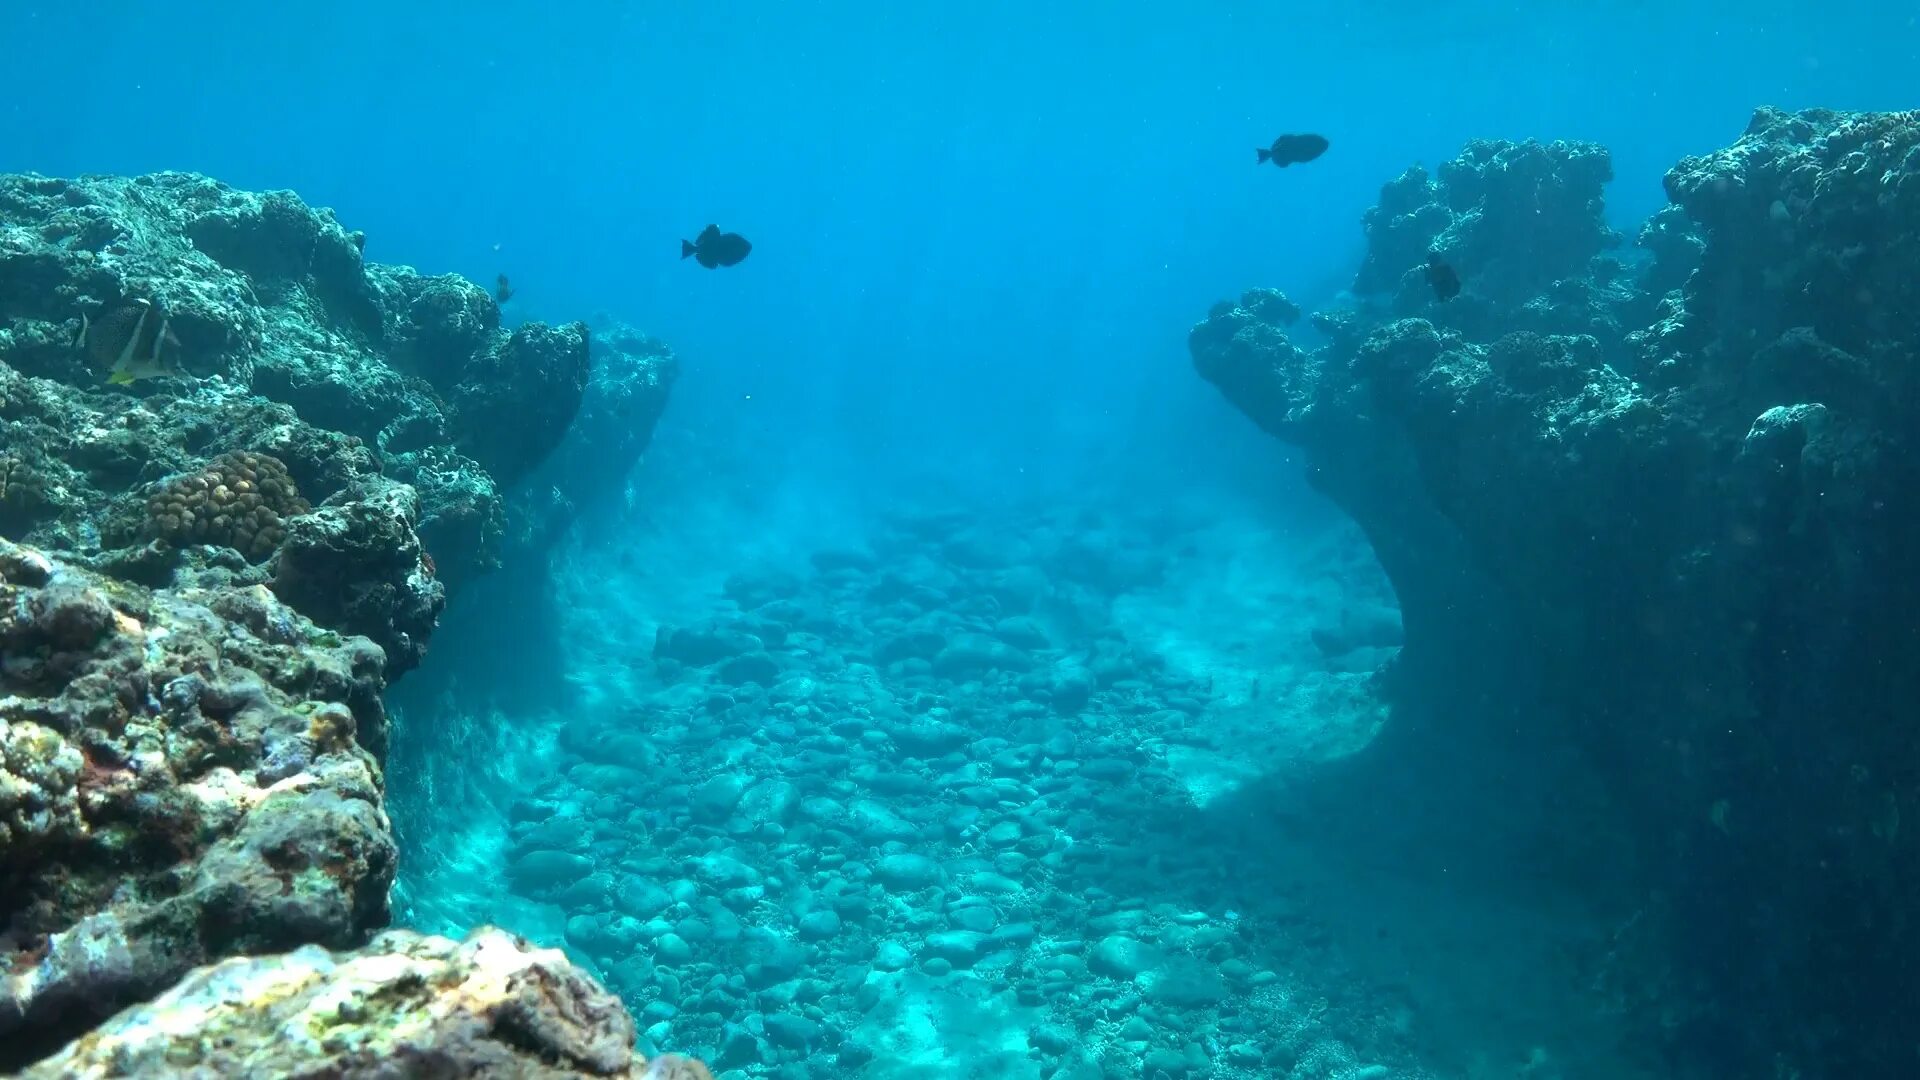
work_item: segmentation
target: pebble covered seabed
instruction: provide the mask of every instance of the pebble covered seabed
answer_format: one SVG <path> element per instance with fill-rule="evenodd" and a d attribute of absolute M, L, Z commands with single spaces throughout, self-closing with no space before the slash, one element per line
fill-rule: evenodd
<path fill-rule="evenodd" d="M 1390 587 L 1350 525 L 1213 521 L 1191 509 L 1148 517 L 1083 510 L 893 513 L 844 546 L 669 573 L 649 545 L 721 553 L 727 540 L 658 536 L 563 558 L 572 700 L 546 715 L 473 717 L 499 743 L 494 775 L 454 821 L 435 819 L 426 847 L 402 885 L 412 922 L 443 932 L 490 920 L 566 949 L 627 1001 L 643 1031 L 642 1052 L 673 1048 L 750 1076 L 1562 1076 L 1545 1044 L 1573 1035 L 1552 954 L 1580 924 L 1493 933 L 1496 900 L 1449 897 L 1396 865 L 1336 865 L 1326 848 L 1349 844 L 1351 827 L 1319 828 L 1287 790 L 1368 743 L 1385 717 L 1369 686 L 1400 635 Z M 1516 1024 L 1516 1031 L 1433 1031 L 1434 1024 Z"/>

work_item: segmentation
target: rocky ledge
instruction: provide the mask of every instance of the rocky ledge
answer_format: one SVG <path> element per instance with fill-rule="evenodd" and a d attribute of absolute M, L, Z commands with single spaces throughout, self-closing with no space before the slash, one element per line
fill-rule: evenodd
<path fill-rule="evenodd" d="M 1645 907 L 1630 922 L 1675 969 L 1645 970 L 1624 995 L 1646 1009 L 1650 1042 L 1725 1074 L 1900 1075 L 1912 1068 L 1910 1003 L 1920 996 L 1911 913 L 1920 902 L 1920 834 L 1899 824 L 1920 814 L 1920 752 L 1913 738 L 1920 506 L 1920 115 L 1762 111 L 1731 148 L 1681 162 L 1666 177 L 1671 201 L 1624 254 L 1602 220 L 1605 151 L 1585 144 L 1476 144 L 1432 178 L 1416 170 L 1388 185 L 1367 220 L 1368 252 L 1348 306 L 1315 314 L 1303 334 L 1294 305 L 1267 289 L 1218 306 L 1190 335 L 1197 370 L 1267 431 L 1306 450 L 1313 481 L 1367 531 L 1402 603 L 1406 646 L 1389 680 L 1402 722 L 1389 725 L 1386 747 L 1434 736 L 1480 748 L 1517 748 L 1541 769 L 1569 744 L 1614 795 L 1606 820 L 1636 848 Z M 1452 302 L 1437 300 L 1422 276 L 1429 252 L 1451 262 L 1466 287 Z M 1564 844 L 1591 834 L 1595 823 L 1570 812 L 1556 826 Z M 1653 999 L 1679 986 L 1690 1006 Z"/>
<path fill-rule="evenodd" d="M 383 804 L 384 690 L 421 660 L 450 591 L 499 566 L 513 547 L 551 538 L 576 504 L 612 485 L 643 451 L 677 370 L 666 347 L 624 330 L 592 344 L 586 324 L 507 327 L 488 291 L 456 277 L 362 260 L 362 237 L 288 192 L 249 194 L 190 173 L 76 179 L 0 175 L 0 1067 L 17 1069 L 118 1012 L 148 1000 L 198 965 L 313 946 L 351 950 L 388 923 L 396 848 Z M 487 937 L 453 948 L 390 937 L 354 959 L 329 961 L 316 952 L 212 968 L 159 1002 L 160 1014 L 129 1012 L 45 1068 L 110 1073 L 180 1064 L 168 1032 L 197 1002 L 241 984 L 316 1000 L 405 971 L 438 971 L 432 994 L 407 1000 L 439 1017 L 533 1014 L 448 988 L 539 972 L 555 1002 L 588 1002 L 597 992 L 563 969 L 557 956 L 503 951 Z M 634 1063 L 606 1048 L 632 1028 L 566 1008 L 579 1030 L 549 1031 L 569 1060 L 618 1076 Z M 246 1053 L 247 1037 L 191 1065 L 206 1075 L 232 1075 Z M 452 1035 L 421 1036 L 428 1057 L 468 1073 L 494 1059 L 430 1056 Z M 259 1024 L 252 1046 L 268 1038 L 273 1011 L 219 1018 L 235 1030 Z M 547 1058 L 525 1041 L 500 1052 Z"/>
<path fill-rule="evenodd" d="M 588 1077 L 711 1080 L 698 1063 L 664 1054 L 653 1066 L 634 1052 L 634 1025 L 618 999 L 574 968 L 558 950 L 536 949 L 523 939 L 493 928 L 479 928 L 460 941 L 402 931 L 387 931 L 361 950 L 334 954 L 314 944 L 278 956 L 232 959 L 198 969 L 152 1001 L 128 1010 L 22 1074 L 25 1080 L 118 1076 L 230 1077 L 247 1076 L 507 1076 L 536 1080 Z"/>

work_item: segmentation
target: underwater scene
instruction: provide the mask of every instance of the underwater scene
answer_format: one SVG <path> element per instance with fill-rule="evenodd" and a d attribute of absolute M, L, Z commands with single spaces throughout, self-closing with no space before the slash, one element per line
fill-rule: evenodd
<path fill-rule="evenodd" d="M 0 14 L 0 1074 L 29 1077 L 1233 1080 L 1869 1080 L 1920 1076 L 1920 7 L 1882 2 L 1034 3 L 243 3 L 11 0 Z"/>

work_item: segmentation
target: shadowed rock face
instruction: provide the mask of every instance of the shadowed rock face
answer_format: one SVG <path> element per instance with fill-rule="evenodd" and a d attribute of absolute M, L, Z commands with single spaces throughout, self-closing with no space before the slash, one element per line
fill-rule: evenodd
<path fill-rule="evenodd" d="M 1364 284 L 1390 298 L 1314 318 L 1330 345 L 1299 348 L 1260 293 L 1216 308 L 1190 337 L 1197 370 L 1266 430 L 1309 451 L 1313 480 L 1366 529 L 1398 591 L 1407 628 L 1398 691 L 1433 694 L 1478 667 L 1492 692 L 1523 671 L 1563 742 L 1575 742 L 1616 795 L 1616 814 L 1641 850 L 1650 910 L 1667 932 L 1657 955 L 1748 1011 L 1702 1004 L 1668 1041 L 1697 1060 L 1767 1063 L 1777 1054 L 1818 1075 L 1889 1075 L 1912 1055 L 1904 1004 L 1920 995 L 1909 914 L 1920 902 L 1920 848 L 1899 822 L 1920 813 L 1920 745 L 1911 736 L 1920 686 L 1920 583 L 1912 559 L 1920 517 L 1920 114 L 1760 113 L 1733 147 L 1678 164 L 1666 180 L 1674 204 L 1640 234 L 1651 260 L 1633 270 L 1603 255 L 1594 152 L 1579 147 L 1473 147 L 1435 180 L 1402 177 L 1370 216 Z M 1409 236 L 1457 253 L 1466 291 L 1451 305 L 1430 304 L 1405 286 L 1427 249 Z M 1456 738 L 1502 739 L 1461 712 Z M 1506 225 L 1535 211 L 1549 244 Z"/>

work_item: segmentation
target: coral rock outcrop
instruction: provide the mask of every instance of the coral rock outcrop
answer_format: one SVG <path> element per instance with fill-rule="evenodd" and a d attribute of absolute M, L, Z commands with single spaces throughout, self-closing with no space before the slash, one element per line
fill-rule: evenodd
<path fill-rule="evenodd" d="M 17 1066 L 127 1005 L 151 995 L 199 963 L 240 953 L 275 951 L 313 942 L 349 947 L 386 922 L 395 851 L 381 800 L 379 767 L 361 743 L 383 740 L 382 655 L 369 642 L 321 630 L 259 589 L 152 591 L 58 562 L 38 551 L 0 540 L 0 962 L 0 1067 Z"/>
<path fill-rule="evenodd" d="M 1390 185 L 1367 222 L 1370 250 L 1355 291 L 1397 294 L 1314 318 L 1329 344 L 1303 350 L 1251 301 L 1219 306 L 1189 338 L 1196 369 L 1265 429 L 1306 449 L 1312 479 L 1366 529 L 1394 583 L 1407 625 L 1400 684 L 1414 696 L 1460 685 L 1480 657 L 1487 694 L 1502 695 L 1520 672 L 1543 696 L 1527 715 L 1548 717 L 1614 795 L 1621 827 L 1644 857 L 1649 906 L 1690 986 L 1692 1007 L 1648 1022 L 1668 1048 L 1744 1074 L 1791 1065 L 1805 1075 L 1901 1075 L 1912 1067 L 1909 1004 L 1920 994 L 1910 913 L 1920 901 L 1920 835 L 1897 824 L 1920 814 L 1920 754 L 1911 735 L 1920 686 L 1914 611 L 1920 609 L 1920 321 L 1920 115 L 1761 111 L 1732 147 L 1681 162 L 1666 178 L 1673 204 L 1640 233 L 1650 261 L 1635 274 L 1600 253 L 1610 240 L 1597 203 L 1605 156 L 1577 147 L 1472 148 L 1435 183 L 1416 173 Z M 1417 252 L 1435 245 L 1456 260 L 1468 287 L 1455 303 L 1416 312 L 1408 282 Z M 1465 707 L 1452 720 L 1457 738 L 1514 744 L 1518 727 L 1466 730 L 1487 708 Z"/>
<path fill-rule="evenodd" d="M 347 1078 L 399 1076 L 507 1076 L 536 1080 L 655 1077 L 634 1050 L 635 1028 L 620 1001 L 567 961 L 559 950 L 539 949 L 501 930 L 480 927 L 461 941 L 403 931 L 385 932 L 362 949 L 338 954 L 313 945 L 275 956 L 231 959 L 198 969 L 152 1001 L 128 1010 L 23 1074 L 25 1080 L 50 1080 L 115 1075 L 201 1077 L 325 1076 Z"/>

